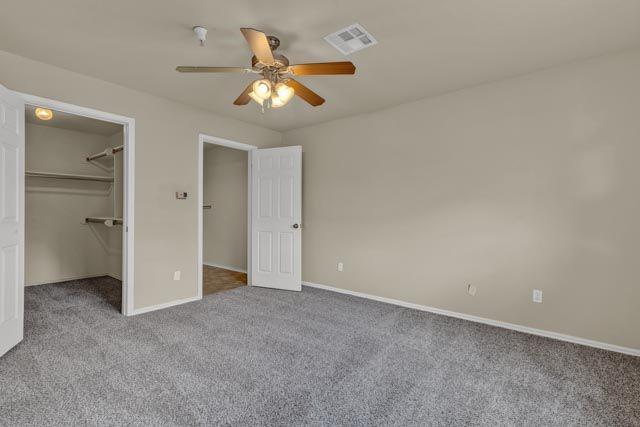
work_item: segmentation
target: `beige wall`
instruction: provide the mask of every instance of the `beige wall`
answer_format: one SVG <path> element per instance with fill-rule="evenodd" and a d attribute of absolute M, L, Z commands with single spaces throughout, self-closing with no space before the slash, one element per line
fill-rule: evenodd
<path fill-rule="evenodd" d="M 135 180 L 135 286 L 134 299 L 135 309 L 196 296 L 199 285 L 197 281 L 197 213 L 199 208 L 196 201 L 198 134 L 204 133 L 262 147 L 279 145 L 282 141 L 280 133 L 224 117 L 137 91 L 0 51 L 0 84 L 11 89 L 130 117 L 136 119 Z M 191 196 L 186 200 L 175 200 L 175 191 L 187 191 Z M 181 281 L 172 281 L 175 269 L 182 272 Z M 233 108 L 233 100 L 229 100 L 229 108 Z"/>
<path fill-rule="evenodd" d="M 26 285 L 47 283 L 109 273 L 109 259 L 112 255 L 111 244 L 112 231 L 103 226 L 82 224 L 82 219 L 88 216 L 109 216 L 113 209 L 112 186 L 108 183 L 37 178 L 27 178 L 25 201 L 25 281 Z M 27 123 L 25 156 L 26 170 L 33 171 L 110 176 L 111 172 L 86 162 L 87 155 L 102 151 L 109 145 L 109 138 L 105 136 Z"/>
<path fill-rule="evenodd" d="M 283 145 L 303 145 L 303 276 L 304 280 L 640 349 L 640 261 L 640 198 L 637 187 L 640 180 L 640 50 L 560 67 L 392 108 L 285 133 Z M 544 290 L 544 303 L 535 304 L 530 300 L 533 288 Z M 468 282 L 479 287 L 475 298 L 465 294 Z M 336 272 L 336 261 L 344 261 L 344 273 Z"/>
<path fill-rule="evenodd" d="M 634 51 L 556 68 L 380 111 L 285 133 L 284 138 L 278 133 L 6 53 L 0 53 L 0 83 L 12 89 L 136 118 L 136 279 L 135 306 L 139 308 L 196 295 L 197 202 L 194 196 L 185 201 L 175 201 L 174 191 L 196 192 L 197 134 L 201 132 L 263 147 L 302 144 L 304 149 L 303 180 L 303 279 L 316 282 L 640 349 L 640 298 L 638 252 L 640 202 L 637 196 L 640 112 L 640 51 Z M 544 304 L 531 303 L 532 288 L 544 290 Z M 467 282 L 478 286 L 478 294 L 471 298 L 465 292 Z M 173 270 L 182 270 L 182 281 L 172 281 Z M 345 262 L 345 272 L 336 272 L 336 261 Z"/>
<path fill-rule="evenodd" d="M 238 270 L 246 271 L 247 265 L 247 206 L 248 152 L 209 144 L 205 144 L 203 164 L 203 204 L 212 204 L 213 208 L 209 210 L 203 210 L 203 263 L 225 266 Z"/>

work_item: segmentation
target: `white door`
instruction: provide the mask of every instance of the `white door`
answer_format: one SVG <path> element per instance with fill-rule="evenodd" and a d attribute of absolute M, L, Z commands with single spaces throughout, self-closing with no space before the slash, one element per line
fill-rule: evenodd
<path fill-rule="evenodd" d="M 24 104 L 21 98 L 0 85 L 0 357 L 23 339 L 23 331 L 24 289 L 23 285 L 24 269 L 23 257 L 24 251 L 23 216 L 24 200 Z"/>
<path fill-rule="evenodd" d="M 301 164 L 302 150 L 300 146 L 278 148 L 253 150 L 251 156 L 252 180 L 252 193 L 251 197 L 252 213 L 251 236 L 251 285 L 288 290 L 301 291 Z"/>

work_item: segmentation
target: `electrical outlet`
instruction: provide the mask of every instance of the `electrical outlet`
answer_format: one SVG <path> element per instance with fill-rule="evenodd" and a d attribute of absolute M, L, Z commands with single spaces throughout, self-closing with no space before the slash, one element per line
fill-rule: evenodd
<path fill-rule="evenodd" d="M 179 270 L 174 272 L 173 280 L 176 281 L 182 280 L 181 279 L 181 270 L 180 272 Z"/>
<path fill-rule="evenodd" d="M 467 293 L 472 296 L 475 296 L 476 294 L 477 289 L 476 286 L 472 285 L 473 284 L 468 284 L 467 287 Z"/>
<path fill-rule="evenodd" d="M 338 262 L 337 265 L 337 270 L 338 272 L 342 272 L 344 267 L 343 263 L 342 262 Z"/>
<path fill-rule="evenodd" d="M 542 303 L 543 296 L 543 292 L 540 290 L 534 289 L 533 292 L 532 298 L 534 303 Z"/>

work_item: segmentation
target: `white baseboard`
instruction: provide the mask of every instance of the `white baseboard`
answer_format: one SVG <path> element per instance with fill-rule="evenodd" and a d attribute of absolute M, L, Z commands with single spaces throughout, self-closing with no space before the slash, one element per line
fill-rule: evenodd
<path fill-rule="evenodd" d="M 202 297 L 197 296 L 191 297 L 160 304 L 141 308 L 137 309 L 134 309 L 130 315 L 136 315 L 158 310 L 195 301 L 203 299 Z"/>
<path fill-rule="evenodd" d="M 25 283 L 25 286 L 36 286 L 50 284 L 60 283 L 70 281 L 95 278 L 107 276 L 112 277 L 107 273 L 103 273 L 101 274 L 96 274 L 80 276 L 76 276 L 51 280 L 44 281 L 31 283 Z"/>
<path fill-rule="evenodd" d="M 544 330 L 529 327 L 485 318 L 437 308 L 368 294 L 309 282 L 301 283 L 306 286 L 364 298 L 409 308 L 466 320 L 521 332 L 559 340 L 581 345 L 593 347 L 634 356 L 640 356 L 640 350 L 591 340 L 587 339 Z"/>
<path fill-rule="evenodd" d="M 203 262 L 203 265 L 220 268 L 232 271 L 243 273 L 247 273 L 247 270 L 236 267 L 221 264 L 209 262 Z"/>

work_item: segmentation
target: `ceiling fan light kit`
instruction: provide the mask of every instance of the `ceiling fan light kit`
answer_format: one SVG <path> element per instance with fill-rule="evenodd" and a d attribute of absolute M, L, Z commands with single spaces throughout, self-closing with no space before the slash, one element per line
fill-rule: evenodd
<path fill-rule="evenodd" d="M 323 104 L 325 100 L 310 89 L 292 78 L 292 76 L 317 75 L 336 75 L 355 74 L 355 65 L 349 61 L 290 65 L 288 58 L 281 54 L 274 52 L 280 46 L 280 40 L 274 36 L 268 36 L 263 32 L 250 28 L 240 28 L 254 55 L 251 60 L 252 68 L 236 67 L 179 66 L 175 70 L 184 73 L 206 73 L 241 72 L 259 74 L 261 78 L 249 84 L 233 104 L 240 106 L 248 104 L 252 99 L 261 106 L 264 113 L 265 108 L 279 108 L 285 105 L 296 95 L 315 107 Z M 202 27 L 194 27 L 194 31 L 203 45 L 206 39 L 206 30 Z"/>

